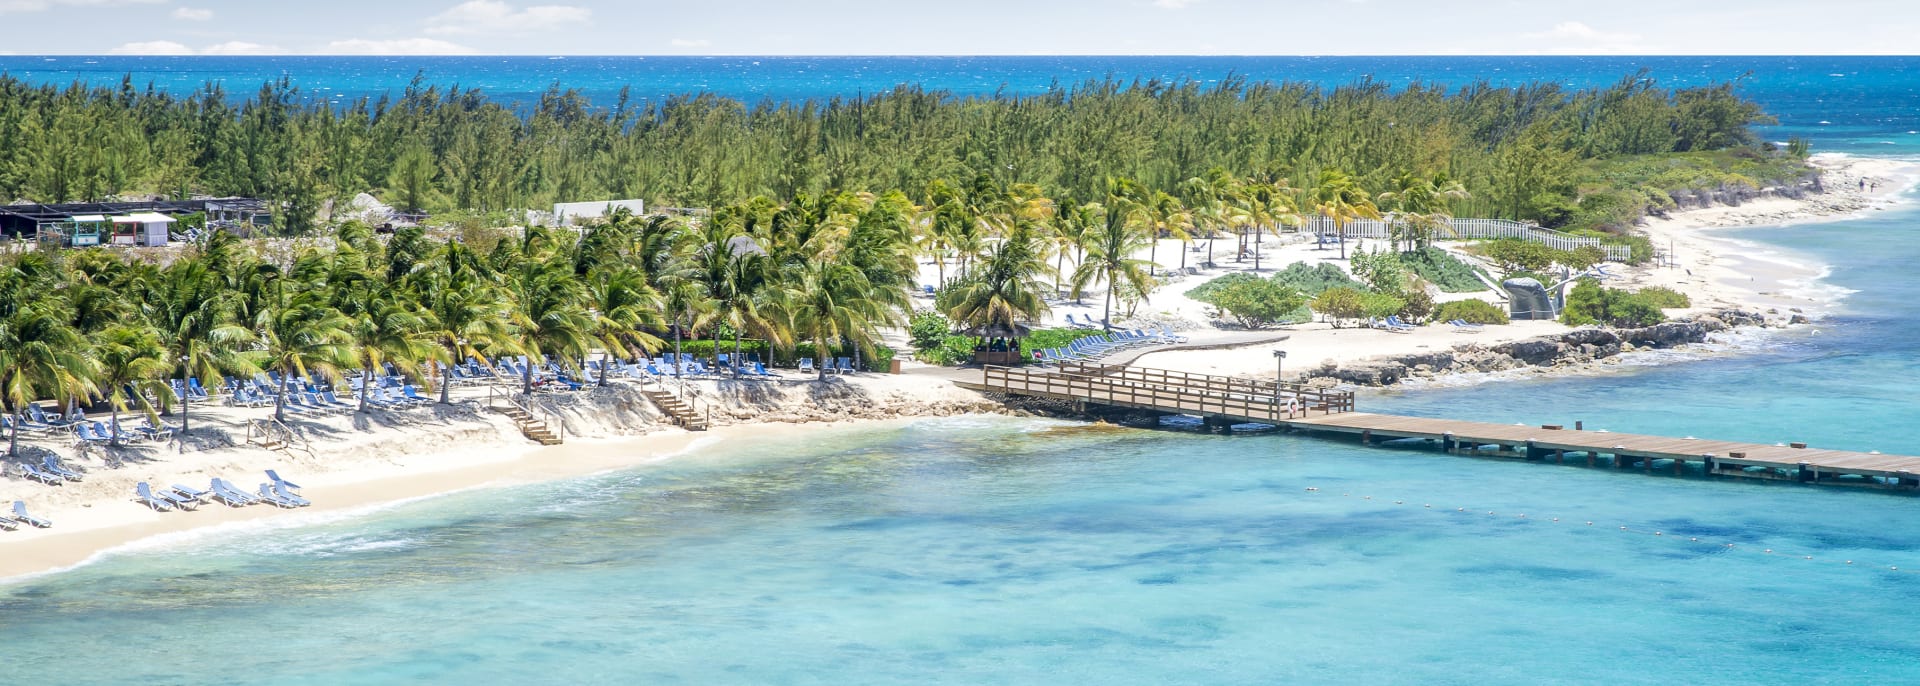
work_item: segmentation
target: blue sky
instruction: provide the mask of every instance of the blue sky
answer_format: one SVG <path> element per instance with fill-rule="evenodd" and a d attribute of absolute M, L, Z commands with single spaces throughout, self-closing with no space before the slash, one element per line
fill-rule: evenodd
<path fill-rule="evenodd" d="M 533 0 L 0 0 L 0 26 L 8 26 L 0 52 L 19 54 L 755 54 L 1274 54 L 1914 54 L 1920 47 L 1920 3 L 1913 0 L 1593 0 L 1309 0 L 951 0 L 930 3 L 911 0 Z"/>

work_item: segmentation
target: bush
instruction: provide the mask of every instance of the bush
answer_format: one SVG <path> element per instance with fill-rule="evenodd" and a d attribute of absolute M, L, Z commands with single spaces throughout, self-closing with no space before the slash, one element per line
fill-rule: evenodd
<path fill-rule="evenodd" d="M 1476 276 L 1476 269 L 1441 249 L 1428 247 L 1422 249 L 1400 253 L 1399 261 L 1411 272 L 1432 283 L 1444 293 L 1462 293 L 1486 290 L 1487 286 Z"/>
<path fill-rule="evenodd" d="M 1362 297 L 1362 305 L 1365 316 L 1377 319 L 1382 319 L 1399 314 L 1405 307 L 1405 300 L 1392 294 L 1378 293 L 1364 293 Z"/>
<path fill-rule="evenodd" d="M 1466 299 L 1443 303 L 1438 306 L 1432 316 L 1435 321 L 1446 322 L 1458 320 L 1473 324 L 1510 324 L 1509 315 L 1499 307 L 1485 301 L 1476 299 Z"/>
<path fill-rule="evenodd" d="M 1690 297 L 1685 294 L 1663 286 L 1651 286 L 1637 292 L 1636 296 L 1653 306 L 1662 309 L 1686 308 L 1691 306 Z"/>
<path fill-rule="evenodd" d="M 910 342 L 916 352 L 922 351 L 940 346 L 948 335 L 952 333 L 952 323 L 945 315 L 933 310 L 921 310 L 914 313 L 909 322 L 909 334 Z"/>
<path fill-rule="evenodd" d="M 1293 315 L 1305 301 L 1297 291 L 1269 280 L 1256 278 L 1250 281 L 1242 281 L 1231 284 L 1212 293 L 1209 302 L 1247 328 L 1262 328 Z"/>
<path fill-rule="evenodd" d="M 1314 297 L 1332 288 L 1343 287 L 1359 290 L 1363 285 L 1349 276 L 1346 271 L 1331 263 L 1321 263 L 1316 266 L 1310 266 L 1304 262 L 1296 262 L 1274 274 L 1272 280 L 1281 285 L 1286 286 L 1308 297 Z"/>
<path fill-rule="evenodd" d="M 1423 286 L 1413 288 L 1400 296 L 1404 303 L 1397 314 L 1405 321 L 1412 324 L 1422 324 L 1434 310 L 1435 303 L 1433 298 Z"/>
<path fill-rule="evenodd" d="M 1542 271 L 1561 259 L 1561 251 L 1542 244 L 1516 238 L 1504 238 L 1485 241 L 1477 246 L 1478 252 L 1501 265 L 1503 271 Z"/>
<path fill-rule="evenodd" d="M 1235 272 L 1212 279 L 1192 289 L 1186 291 L 1185 295 L 1193 300 L 1213 304 L 1212 296 L 1220 290 L 1234 284 L 1257 281 L 1262 281 L 1261 277 L 1251 273 L 1241 272 Z"/>
<path fill-rule="evenodd" d="M 1347 322 L 1367 316 L 1367 306 L 1366 295 L 1357 289 L 1343 286 L 1328 289 L 1322 292 L 1311 301 L 1310 306 L 1313 311 L 1326 318 L 1336 328 L 1342 328 Z"/>
<path fill-rule="evenodd" d="M 1592 279 L 1581 279 L 1568 295 L 1562 318 L 1569 325 L 1601 324 L 1621 328 L 1650 326 L 1665 321 L 1664 313 L 1652 301 L 1668 297 L 1660 294 L 1648 296 L 1619 289 L 1605 288 Z"/>

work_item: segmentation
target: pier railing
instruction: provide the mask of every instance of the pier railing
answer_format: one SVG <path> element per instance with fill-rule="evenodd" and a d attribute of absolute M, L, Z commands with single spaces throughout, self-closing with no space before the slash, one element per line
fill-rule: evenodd
<path fill-rule="evenodd" d="M 984 369 L 983 387 L 1012 394 L 1087 402 L 1113 406 L 1261 422 L 1268 422 L 1353 411 L 1352 393 L 1293 384 L 1279 385 L 1205 375 L 1180 376 L 1181 372 L 1074 364 L 1071 368 L 1055 371 L 989 366 Z"/>

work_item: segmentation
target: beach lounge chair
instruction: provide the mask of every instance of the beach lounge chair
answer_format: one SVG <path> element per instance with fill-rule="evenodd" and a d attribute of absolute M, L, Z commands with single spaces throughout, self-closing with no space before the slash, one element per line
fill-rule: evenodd
<path fill-rule="evenodd" d="M 146 424 L 136 427 L 135 431 L 142 435 L 147 441 L 161 441 L 170 440 L 176 432 L 176 428 L 171 426 L 153 423 L 150 419 Z"/>
<path fill-rule="evenodd" d="M 1460 319 L 1456 319 L 1447 322 L 1454 330 L 1464 333 L 1479 333 L 1485 330 L 1484 326 L 1480 324 L 1469 323 Z"/>
<path fill-rule="evenodd" d="M 800 358 L 799 363 L 799 372 L 808 373 L 815 371 L 813 358 Z"/>
<path fill-rule="evenodd" d="M 299 506 L 294 502 L 281 497 L 275 494 L 271 484 L 263 483 L 259 485 L 257 493 L 259 501 L 263 502 L 284 508 L 291 509 Z"/>
<path fill-rule="evenodd" d="M 11 531 L 17 530 L 19 522 L 12 517 L 0 512 L 0 530 Z"/>
<path fill-rule="evenodd" d="M 278 496 L 301 507 L 309 506 L 311 502 L 304 498 L 292 493 L 285 482 L 273 482 L 271 486 L 273 493 Z"/>
<path fill-rule="evenodd" d="M 112 440 L 108 435 L 96 433 L 91 425 L 87 424 L 76 424 L 73 428 L 76 435 L 83 443 L 92 444 L 104 444 L 108 443 Z"/>
<path fill-rule="evenodd" d="M 933 285 L 923 285 L 922 290 L 923 294 L 928 297 L 932 297 L 936 295 L 936 291 Z"/>
<path fill-rule="evenodd" d="M 20 467 L 21 471 L 30 479 L 36 480 L 48 485 L 62 485 L 65 481 L 62 477 L 45 471 L 32 463 L 28 462 L 21 462 Z"/>
<path fill-rule="evenodd" d="M 83 480 L 83 474 L 64 467 L 59 462 L 57 456 L 48 455 L 43 458 L 43 471 L 58 476 L 67 481 L 78 482 Z"/>
<path fill-rule="evenodd" d="M 17 500 L 13 502 L 12 510 L 13 516 L 17 520 L 28 524 L 38 528 L 47 528 L 51 527 L 51 521 L 42 519 L 29 514 L 23 501 Z"/>
<path fill-rule="evenodd" d="M 29 417 L 33 422 L 44 425 L 56 427 L 61 427 L 66 426 L 69 422 L 63 417 L 56 415 L 47 415 L 38 405 L 32 404 L 27 404 L 26 409 Z"/>
<path fill-rule="evenodd" d="M 269 469 L 264 472 L 272 483 L 282 485 L 289 489 L 296 490 L 302 489 L 299 485 L 286 480 L 280 477 L 275 470 Z"/>
<path fill-rule="evenodd" d="M 419 394 L 416 387 L 412 385 L 403 386 L 403 398 L 413 401 L 419 404 L 431 404 L 434 400 Z"/>
<path fill-rule="evenodd" d="M 210 490 L 214 498 L 232 507 L 242 507 L 258 503 L 259 499 L 246 493 L 223 479 L 215 477 L 210 480 Z"/>
<path fill-rule="evenodd" d="M 838 357 L 836 365 L 834 369 L 836 373 L 843 374 L 853 373 L 855 371 L 848 357 Z"/>
<path fill-rule="evenodd" d="M 778 375 L 772 372 L 762 363 L 758 361 L 752 362 L 754 374 L 761 377 L 774 377 Z"/>
<path fill-rule="evenodd" d="M 152 492 L 148 483 L 143 481 L 137 483 L 135 488 L 136 496 L 135 501 L 150 507 L 154 512 L 163 512 L 175 509 L 175 503 L 171 500 L 159 497 Z"/>
<path fill-rule="evenodd" d="M 193 488 L 179 484 L 175 484 L 166 488 L 179 497 L 191 500 L 196 503 L 204 502 L 211 494 L 210 492 Z"/>

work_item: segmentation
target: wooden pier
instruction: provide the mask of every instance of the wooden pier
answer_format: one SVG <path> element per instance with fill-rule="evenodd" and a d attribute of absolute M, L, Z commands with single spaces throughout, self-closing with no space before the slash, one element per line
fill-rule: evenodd
<path fill-rule="evenodd" d="M 1356 412 L 1352 392 L 1306 386 L 1155 369 L 1066 363 L 1052 368 L 986 367 L 980 384 L 960 384 L 978 390 L 1067 401 L 1081 407 L 1089 404 L 1201 416 L 1208 426 L 1222 428 L 1235 423 L 1263 423 L 1294 431 L 1356 436 L 1362 444 L 1431 445 L 1451 454 L 1582 464 L 1686 474 L 1690 466 L 1705 475 L 1920 491 L 1920 457 L 1809 448 L 1804 444 L 1772 445 L 1569 429 L 1562 425 L 1513 425 Z"/>

